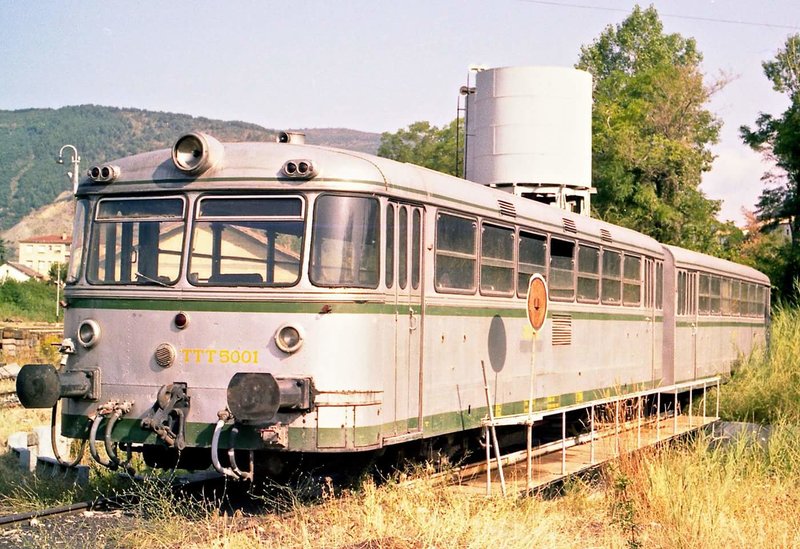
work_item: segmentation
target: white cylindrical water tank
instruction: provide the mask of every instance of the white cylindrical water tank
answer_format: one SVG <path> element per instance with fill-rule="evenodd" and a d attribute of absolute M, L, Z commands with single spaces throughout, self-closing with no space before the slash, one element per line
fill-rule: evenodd
<path fill-rule="evenodd" d="M 590 187 L 591 183 L 591 134 L 592 78 L 588 72 L 562 67 L 505 67 L 485 70 L 477 73 L 475 94 L 469 98 L 467 118 L 467 135 L 466 178 L 485 185 L 501 183 L 550 184 Z"/>

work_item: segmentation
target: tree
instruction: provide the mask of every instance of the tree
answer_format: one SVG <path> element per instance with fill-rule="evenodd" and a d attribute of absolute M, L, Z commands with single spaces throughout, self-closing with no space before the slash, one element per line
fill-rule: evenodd
<path fill-rule="evenodd" d="M 65 263 L 61 263 L 57 262 L 50 265 L 48 272 L 48 277 L 50 281 L 58 281 L 62 283 L 66 280 L 67 270 L 68 265 Z"/>
<path fill-rule="evenodd" d="M 789 248 L 780 232 L 767 229 L 765 231 L 765 223 L 759 219 L 755 212 L 744 210 L 746 221 L 746 236 L 741 244 L 736 260 L 740 262 L 753 267 L 766 274 L 774 284 L 779 282 L 786 273 Z M 782 292 L 778 292 L 777 296 L 790 294 Z"/>
<path fill-rule="evenodd" d="M 431 125 L 426 121 L 420 121 L 409 125 L 407 129 L 401 129 L 394 133 L 384 132 L 381 136 L 381 141 L 377 155 L 403 162 L 407 162 L 422 166 L 452 175 L 461 175 L 463 160 L 459 155 L 457 164 L 457 133 L 460 121 L 456 119 L 449 124 L 440 128 Z M 461 134 L 463 139 L 463 130 Z"/>
<path fill-rule="evenodd" d="M 745 126 L 740 127 L 740 134 L 745 144 L 760 152 L 777 165 L 779 172 L 767 172 L 761 179 L 771 186 L 763 190 L 758 202 L 756 211 L 759 220 L 765 223 L 765 228 L 770 229 L 782 223 L 788 223 L 790 228 L 790 238 L 781 253 L 785 266 L 783 271 L 773 283 L 777 285 L 781 294 L 785 296 L 791 295 L 794 280 L 800 277 L 800 211 L 800 34 L 795 34 L 787 38 L 784 48 L 777 53 L 774 59 L 762 63 L 765 75 L 772 82 L 774 91 L 789 95 L 790 105 L 780 118 L 762 112 L 757 119 L 755 129 Z"/>
<path fill-rule="evenodd" d="M 7 250 L 6 244 L 4 240 L 0 238 L 0 263 L 4 263 L 6 262 Z"/>
<path fill-rule="evenodd" d="M 636 6 L 630 16 L 617 26 L 608 26 L 591 45 L 583 46 L 576 67 L 590 72 L 594 77 L 593 140 L 593 184 L 599 189 L 593 205 L 599 218 L 649 234 L 660 241 L 710 253 L 718 253 L 722 246 L 717 234 L 722 225 L 714 218 L 719 210 L 719 202 L 708 199 L 699 189 L 702 173 L 710 169 L 713 158 L 709 146 L 717 141 L 720 123 L 705 107 L 712 93 L 725 84 L 721 81 L 706 86 L 699 66 L 702 58 L 693 39 L 666 33 L 654 7 L 643 9 Z"/>

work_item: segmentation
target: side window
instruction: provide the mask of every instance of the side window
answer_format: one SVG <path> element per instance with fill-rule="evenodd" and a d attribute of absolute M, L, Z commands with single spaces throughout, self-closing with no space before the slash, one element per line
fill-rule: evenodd
<path fill-rule="evenodd" d="M 379 259 L 380 229 L 379 221 L 380 211 L 378 200 L 372 198 L 350 196 L 323 195 L 316 199 L 312 235 L 310 273 L 311 282 L 317 286 L 378 288 L 380 265 Z"/>
<path fill-rule="evenodd" d="M 440 291 L 473 292 L 475 288 L 476 240 L 477 224 L 475 220 L 441 213 L 437 217 L 435 265 L 435 288 Z"/>
<path fill-rule="evenodd" d="M 656 309 L 663 309 L 663 262 L 657 262 L 656 267 Z"/>
<path fill-rule="evenodd" d="M 710 277 L 706 274 L 699 274 L 699 291 L 698 295 L 699 307 L 699 313 L 702 315 L 707 315 L 710 311 Z"/>
<path fill-rule="evenodd" d="M 420 263 L 421 247 L 421 210 L 417 209 L 413 209 L 412 234 L 412 242 L 411 273 L 412 289 L 419 289 L 421 265 Z"/>
<path fill-rule="evenodd" d="M 641 258 L 637 256 L 633 256 L 625 254 L 623 268 L 623 304 L 627 306 L 638 306 L 641 302 L 641 289 L 642 285 L 641 270 Z"/>
<path fill-rule="evenodd" d="M 719 315 L 721 311 L 721 279 L 715 276 L 710 278 L 710 312 L 715 315 Z"/>
<path fill-rule="evenodd" d="M 393 205 L 389 204 L 386 211 L 386 248 L 385 265 L 386 287 L 391 289 L 394 284 L 394 263 L 395 259 L 394 255 L 395 245 L 395 209 Z"/>
<path fill-rule="evenodd" d="M 748 288 L 748 300 L 749 302 L 748 306 L 749 316 L 763 316 L 765 310 L 766 304 L 765 302 L 766 292 L 764 287 L 758 286 L 751 284 L 747 284 Z"/>
<path fill-rule="evenodd" d="M 482 227 L 480 265 L 480 287 L 481 293 L 511 295 L 514 290 L 514 233 L 512 229 L 491 225 L 485 223 Z"/>
<path fill-rule="evenodd" d="M 598 248 L 583 245 L 579 245 L 578 260 L 577 298 L 579 302 L 597 302 L 599 299 L 600 283 L 600 277 L 599 273 L 600 267 L 599 260 L 600 252 Z"/>
<path fill-rule="evenodd" d="M 73 223 L 73 239 L 70 252 L 68 273 L 66 281 L 69 284 L 75 283 L 79 278 L 82 267 L 84 247 L 86 232 L 86 223 L 89 213 L 89 204 L 88 200 L 79 200 L 76 202 L 75 213 Z"/>
<path fill-rule="evenodd" d="M 732 283 L 730 279 L 722 278 L 720 283 L 721 295 L 721 311 L 723 316 L 730 316 L 732 313 Z"/>
<path fill-rule="evenodd" d="M 602 303 L 615 305 L 621 303 L 621 281 L 622 275 L 621 270 L 622 266 L 621 253 L 608 250 L 603 250 L 602 289 Z"/>
<path fill-rule="evenodd" d="M 575 295 L 574 281 L 575 269 L 575 245 L 573 242 L 551 238 L 550 263 L 550 275 L 549 279 L 550 297 L 557 300 L 572 300 Z"/>
<path fill-rule="evenodd" d="M 739 280 L 731 281 L 731 315 L 736 316 L 740 316 L 743 309 L 746 311 L 746 303 L 743 303 L 747 300 L 746 289 L 745 290 L 744 300 L 742 297 L 742 288 L 743 284 Z"/>
<path fill-rule="evenodd" d="M 526 297 L 530 278 L 533 274 L 538 273 L 546 277 L 546 250 L 547 248 L 545 236 L 522 231 L 519 233 L 518 252 L 518 261 L 517 292 L 520 297 Z"/>
<path fill-rule="evenodd" d="M 398 207 L 399 213 L 399 223 L 398 230 L 399 234 L 398 259 L 398 284 L 401 289 L 405 289 L 408 281 L 407 263 L 408 247 L 408 208 L 404 206 Z"/>

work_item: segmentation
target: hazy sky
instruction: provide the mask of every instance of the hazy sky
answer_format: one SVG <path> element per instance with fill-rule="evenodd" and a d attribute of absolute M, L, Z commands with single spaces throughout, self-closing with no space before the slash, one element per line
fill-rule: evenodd
<path fill-rule="evenodd" d="M 373 132 L 392 131 L 421 119 L 441 126 L 455 117 L 459 87 L 465 83 L 469 66 L 575 65 L 581 46 L 592 42 L 607 25 L 620 23 L 636 3 L 622 0 L 533 1 L 529 0 L 461 1 L 452 0 L 384 1 L 184 1 L 157 2 L 0 0 L 0 110 L 87 104 L 137 108 L 251 122 L 272 128 L 341 127 Z M 721 218 L 741 220 L 740 207 L 752 208 L 763 185 L 759 179 L 766 168 L 759 156 L 740 144 L 738 129 L 742 124 L 753 124 L 760 111 L 781 114 L 788 100 L 772 90 L 762 71 L 761 62 L 773 57 L 789 35 L 800 32 L 800 0 L 655 0 L 666 30 L 695 38 L 704 57 L 703 69 L 710 80 L 724 73 L 735 79 L 714 97 L 710 107 L 724 123 L 713 171 L 704 177 L 703 188 L 710 198 L 724 199 Z"/>

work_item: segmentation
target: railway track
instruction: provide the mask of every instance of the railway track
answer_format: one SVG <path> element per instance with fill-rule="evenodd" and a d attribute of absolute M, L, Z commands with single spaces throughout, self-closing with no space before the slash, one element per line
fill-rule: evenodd
<path fill-rule="evenodd" d="M 146 477 L 138 477 L 133 480 L 143 488 L 134 487 L 121 494 L 37 510 L 11 514 L 0 517 L 0 549 L 24 546 L 51 546 L 60 545 L 82 547 L 105 546 L 100 542 L 110 529 L 124 529 L 129 522 L 132 529 L 143 509 L 147 508 L 150 498 L 159 498 L 175 504 L 181 496 L 191 501 L 200 498 L 214 502 L 223 502 L 233 510 L 245 508 L 246 503 L 239 501 L 241 493 L 225 483 L 225 479 L 216 473 L 203 472 L 180 477 L 163 485 L 163 496 L 158 493 L 162 488 L 157 485 L 155 489 L 147 484 L 155 481 Z"/>

